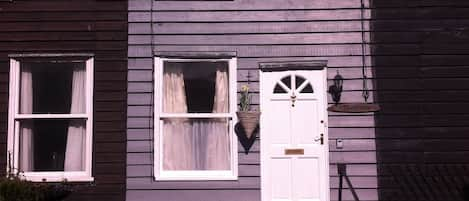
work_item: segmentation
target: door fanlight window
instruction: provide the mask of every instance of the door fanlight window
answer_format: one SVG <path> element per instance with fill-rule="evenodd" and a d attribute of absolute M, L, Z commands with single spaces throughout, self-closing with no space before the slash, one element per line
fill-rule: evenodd
<path fill-rule="evenodd" d="M 303 77 L 302 76 L 294 75 L 289 75 L 284 77 L 275 85 L 273 93 L 276 94 L 286 94 L 291 93 L 293 97 L 297 93 L 314 93 L 313 87 L 310 82 Z M 292 86 L 296 86 L 294 88 L 290 87 Z"/>

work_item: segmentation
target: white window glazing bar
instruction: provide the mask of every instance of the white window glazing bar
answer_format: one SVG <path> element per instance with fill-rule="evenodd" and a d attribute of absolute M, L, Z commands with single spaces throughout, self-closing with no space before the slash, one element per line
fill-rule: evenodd
<path fill-rule="evenodd" d="M 180 113 L 182 114 L 175 113 L 171 114 L 167 113 L 162 113 L 160 116 L 160 118 L 232 118 L 232 115 L 228 113 L 192 113 Z"/>
<path fill-rule="evenodd" d="M 87 114 L 17 114 L 15 117 L 15 119 L 87 119 L 89 115 Z"/>

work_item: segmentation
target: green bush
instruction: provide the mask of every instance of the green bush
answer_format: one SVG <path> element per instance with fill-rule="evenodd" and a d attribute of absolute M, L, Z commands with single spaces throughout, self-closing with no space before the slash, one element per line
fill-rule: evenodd
<path fill-rule="evenodd" d="M 28 181 L 22 180 L 15 176 L 13 177 L 11 176 L 0 179 L 0 201 L 59 201 L 63 199 L 69 195 L 71 191 L 71 186 L 63 183 L 52 184 L 42 183 L 35 183 Z"/>

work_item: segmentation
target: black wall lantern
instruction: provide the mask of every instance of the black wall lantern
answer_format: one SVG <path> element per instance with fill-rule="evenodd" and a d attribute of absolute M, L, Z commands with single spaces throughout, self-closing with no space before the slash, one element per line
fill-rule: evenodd
<path fill-rule="evenodd" d="M 339 73 L 339 71 L 337 71 L 337 73 L 335 77 L 333 78 L 333 82 L 334 84 L 330 86 L 328 91 L 331 95 L 332 99 L 336 105 L 340 102 L 341 96 L 341 94 L 343 90 L 343 78 Z"/>

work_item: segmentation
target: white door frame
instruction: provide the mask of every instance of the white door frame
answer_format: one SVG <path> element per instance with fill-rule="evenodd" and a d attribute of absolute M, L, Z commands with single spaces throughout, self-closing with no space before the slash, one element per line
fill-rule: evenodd
<path fill-rule="evenodd" d="M 271 96 L 273 88 L 268 89 L 267 86 L 273 86 L 275 85 L 264 83 L 267 82 L 266 77 L 266 73 L 278 72 L 280 71 L 284 72 L 305 71 L 321 71 L 319 78 L 322 82 L 321 89 L 315 88 L 315 93 L 322 93 L 321 98 L 322 100 L 318 112 L 322 113 L 321 121 L 323 125 L 324 143 L 322 147 L 324 160 L 324 164 L 320 164 L 325 174 L 322 175 L 321 196 L 323 200 L 319 201 L 330 201 L 329 166 L 328 132 L 327 95 L 327 76 L 326 63 L 321 61 L 320 62 L 312 61 L 314 62 L 309 62 L 298 64 L 298 62 L 274 63 L 261 64 L 260 77 L 260 108 L 261 112 L 270 108 L 265 108 Z M 266 125 L 264 118 L 261 116 L 260 130 L 261 142 L 261 201 L 271 201 L 266 199 L 270 197 L 266 191 L 268 184 L 264 181 L 267 176 L 266 169 L 270 167 L 264 166 L 269 158 L 265 150 L 267 147 L 265 140 L 262 140 L 263 136 L 269 135 L 261 133 Z M 317 125 L 321 126 L 320 121 Z M 271 79 L 267 81 L 271 82 Z"/>

